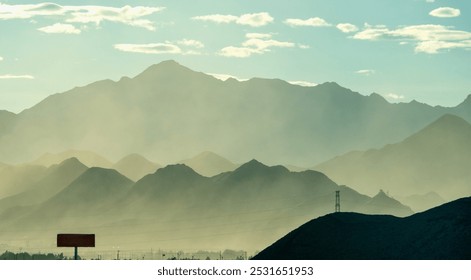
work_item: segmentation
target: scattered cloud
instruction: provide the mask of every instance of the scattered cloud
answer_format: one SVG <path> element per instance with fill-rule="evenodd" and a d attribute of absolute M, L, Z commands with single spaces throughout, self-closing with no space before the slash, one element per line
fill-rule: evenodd
<path fill-rule="evenodd" d="M 34 76 L 30 75 L 19 75 L 3 74 L 5 75 L 0 75 L 0 79 L 35 79 Z"/>
<path fill-rule="evenodd" d="M 254 27 L 258 27 L 266 25 L 272 22 L 273 22 L 274 18 L 269 15 L 268 13 L 264 12 L 263 13 L 249 14 L 245 14 L 240 16 L 236 22 L 238 24 L 244 25 L 248 25 Z"/>
<path fill-rule="evenodd" d="M 405 97 L 404 95 L 400 95 L 392 93 L 387 93 L 389 94 L 385 94 L 382 96 L 389 100 L 396 101 L 402 100 L 406 98 Z"/>
<path fill-rule="evenodd" d="M 228 23 L 235 23 L 241 25 L 246 25 L 254 27 L 261 27 L 273 22 L 274 18 L 270 14 L 266 12 L 259 13 L 243 14 L 239 16 L 229 15 L 215 14 L 211 15 L 197 16 L 192 18 L 193 20 L 206 21 L 214 22 L 219 24 L 223 23 L 227 24 Z"/>
<path fill-rule="evenodd" d="M 197 48 L 199 49 L 204 48 L 204 44 L 201 42 L 196 40 L 188 39 L 184 39 L 177 42 L 177 44 L 184 46 Z"/>
<path fill-rule="evenodd" d="M 456 17 L 460 16 L 461 13 L 459 9 L 457 9 L 449 7 L 442 7 L 435 9 L 430 12 L 429 15 L 436 17 L 447 18 Z"/>
<path fill-rule="evenodd" d="M 349 33 L 358 31 L 358 27 L 352 24 L 348 23 L 341 23 L 336 25 L 336 27 L 341 31 L 345 33 Z"/>
<path fill-rule="evenodd" d="M 412 41 L 415 45 L 415 52 L 420 53 L 420 52 L 432 54 L 438 53 L 440 50 L 456 48 L 471 49 L 471 32 L 459 30 L 455 30 L 450 27 L 429 24 L 425 25 L 417 25 L 407 26 L 396 29 L 388 29 L 385 25 L 373 26 L 365 24 L 365 28 L 353 36 L 354 39 L 365 40 L 371 40 L 390 39 L 399 40 L 402 42 Z"/>
<path fill-rule="evenodd" d="M 229 46 L 220 50 L 218 53 L 220 56 L 229 57 L 244 58 L 249 57 L 253 54 L 259 54 L 263 53 L 255 49 L 243 47 L 239 47 Z"/>
<path fill-rule="evenodd" d="M 43 28 L 38 28 L 38 30 L 45 33 L 56 34 L 80 34 L 81 30 L 70 24 L 67 24 L 57 23 L 50 26 L 42 27 Z"/>
<path fill-rule="evenodd" d="M 305 87 L 314 87 L 318 85 L 317 83 L 314 83 L 306 81 L 288 81 L 288 83 L 295 85 L 297 85 Z"/>
<path fill-rule="evenodd" d="M 298 47 L 301 49 L 308 49 L 311 47 L 308 45 L 302 44 L 298 44 Z"/>
<path fill-rule="evenodd" d="M 3 57 L 0 56 L 0 61 L 3 61 L 4 60 Z"/>
<path fill-rule="evenodd" d="M 269 48 L 274 47 L 287 48 L 291 48 L 295 46 L 295 44 L 291 42 L 284 42 L 271 39 L 269 40 L 252 38 L 242 43 L 242 46 L 247 47 L 252 47 L 261 51 L 269 51 Z"/>
<path fill-rule="evenodd" d="M 223 74 L 207 73 L 207 74 L 212 76 L 216 78 L 217 79 L 224 81 L 228 80 L 230 78 L 234 79 L 238 81 L 246 81 L 250 79 L 246 79 L 240 78 L 239 77 L 227 74 Z"/>
<path fill-rule="evenodd" d="M 292 27 L 305 26 L 315 27 L 332 26 L 328 22 L 323 19 L 318 17 L 313 17 L 315 18 L 310 18 L 305 20 L 301 19 L 292 19 L 294 18 L 287 19 L 283 22 L 286 24 Z"/>
<path fill-rule="evenodd" d="M 148 54 L 178 54 L 183 52 L 177 45 L 165 43 L 154 43 L 152 44 L 115 44 L 114 47 L 116 49 L 124 52 L 128 52 Z"/>
<path fill-rule="evenodd" d="M 271 39 L 271 35 L 267 34 L 251 33 L 246 34 L 247 40 L 243 42 L 241 47 L 229 46 L 222 49 L 217 53 L 221 56 L 230 57 L 244 58 L 249 57 L 254 54 L 261 54 L 265 53 L 270 52 L 272 47 L 283 48 L 292 48 L 296 46 L 296 44 L 289 42 L 285 42 Z"/>
<path fill-rule="evenodd" d="M 19 5 L 0 4 L 0 19 L 4 20 L 19 19 L 30 19 L 36 17 L 63 17 L 66 23 L 94 23 L 97 25 L 104 21 L 122 23 L 126 25 L 139 27 L 151 30 L 155 30 L 153 23 L 149 20 L 142 18 L 148 16 L 166 9 L 163 7 L 157 7 L 131 6 L 127 5 L 120 8 L 105 6 L 94 6 L 90 5 L 74 6 L 64 6 L 54 3 L 46 3 Z"/>
<path fill-rule="evenodd" d="M 359 70 L 354 73 L 356 73 L 361 75 L 368 76 L 375 74 L 375 70 L 369 69 L 361 69 L 363 70 Z"/>
<path fill-rule="evenodd" d="M 158 43 L 138 44 L 115 44 L 114 47 L 116 49 L 125 52 L 130 52 L 148 54 L 171 54 L 194 55 L 198 55 L 202 54 L 197 50 L 204 48 L 204 44 L 198 40 L 190 39 L 183 39 L 175 42 L 167 41 Z"/>
<path fill-rule="evenodd" d="M 246 36 L 247 38 L 254 39 L 267 39 L 272 37 L 272 34 L 262 33 L 247 33 Z"/>
<path fill-rule="evenodd" d="M 438 41 L 429 41 L 419 42 L 416 47 L 415 50 L 417 52 L 421 52 L 425 53 L 434 54 L 438 53 L 440 50 L 447 49 L 461 48 L 471 50 L 471 40 L 467 40 L 465 41 L 456 42 Z"/>
<path fill-rule="evenodd" d="M 433 3 L 436 1 L 434 0 L 427 0 L 425 2 L 429 3 Z"/>
<path fill-rule="evenodd" d="M 224 23 L 229 23 L 236 22 L 238 18 L 237 16 L 230 15 L 214 14 L 213 15 L 209 15 L 192 17 L 193 20 L 207 21 L 214 22 L 219 24 Z"/>

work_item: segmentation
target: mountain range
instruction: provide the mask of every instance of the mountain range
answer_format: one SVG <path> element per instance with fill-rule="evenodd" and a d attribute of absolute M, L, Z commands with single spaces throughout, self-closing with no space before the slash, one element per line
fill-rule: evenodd
<path fill-rule="evenodd" d="M 422 260 L 439 259 L 443 260 L 471 259 L 471 197 L 466 197 L 403 219 L 385 215 L 367 215 L 355 213 L 334 213 L 313 220 L 294 230 L 258 254 L 254 259 L 264 259 L 268 260 L 281 259 L 298 259 L 303 260 L 312 259 L 335 260 Z"/>
<path fill-rule="evenodd" d="M 430 192 L 434 192 L 448 201 L 454 199 L 471 195 L 471 188 L 469 184 L 471 180 L 471 151 L 470 147 L 471 139 L 471 124 L 457 116 L 446 114 L 418 132 L 395 144 L 387 145 L 379 149 L 373 149 L 362 152 L 356 151 L 337 157 L 315 167 L 340 184 L 346 184 L 363 193 L 370 194 L 376 192 L 381 188 L 388 191 L 395 196 L 408 196 Z"/>
<path fill-rule="evenodd" d="M 249 161 L 236 169 L 211 177 L 202 176 L 184 164 L 169 165 L 143 177 L 135 183 L 115 170 L 97 167 L 87 168 L 76 159 L 72 158 L 56 166 L 49 167 L 47 176 L 32 190 L 0 200 L 0 218 L 5 229 L 0 232 L 4 241 L 14 239 L 18 232 L 26 232 L 38 242 L 50 239 L 57 231 L 72 232 L 92 231 L 101 237 L 100 246 L 111 246 L 118 243 L 123 248 L 148 248 L 152 246 L 202 249 L 243 248 L 250 250 L 260 249 L 313 217 L 324 215 L 333 211 L 335 191 L 339 190 L 341 194 L 342 211 L 357 211 L 367 213 L 386 213 L 402 216 L 412 214 L 410 208 L 380 194 L 372 198 L 361 194 L 345 186 L 339 186 L 321 173 L 315 171 L 291 172 L 283 166 L 267 166 L 255 160 Z"/>
<path fill-rule="evenodd" d="M 30 161 L 47 152 L 56 153 L 69 149 L 93 151 L 115 161 L 129 154 L 136 153 L 161 162 L 176 162 L 183 158 L 188 158 L 203 151 L 214 151 L 238 162 L 246 162 L 253 157 L 272 164 L 291 164 L 299 166 L 311 166 L 350 151 L 377 148 L 402 140 L 446 113 L 451 113 L 471 121 L 471 98 L 452 108 L 434 107 L 414 101 L 409 103 L 390 104 L 378 94 L 364 96 L 331 82 L 312 87 L 296 86 L 281 80 L 255 78 L 242 82 L 232 79 L 222 81 L 203 73 L 193 71 L 173 61 L 165 61 L 150 67 L 134 78 L 124 77 L 118 81 L 104 80 L 50 96 L 34 106 L 16 115 L 6 112 L 0 113 L 0 161 L 9 163 Z"/>

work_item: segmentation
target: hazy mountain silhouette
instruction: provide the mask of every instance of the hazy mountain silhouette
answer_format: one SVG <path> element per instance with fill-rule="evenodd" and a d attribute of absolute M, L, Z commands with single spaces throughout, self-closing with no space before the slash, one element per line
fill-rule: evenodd
<path fill-rule="evenodd" d="M 11 128 L 14 126 L 16 119 L 16 114 L 13 113 L 5 110 L 0 110 L 0 135 L 4 135 L 9 133 Z"/>
<path fill-rule="evenodd" d="M 97 215 L 104 215 L 109 208 L 127 194 L 133 182 L 123 175 L 112 169 L 106 169 L 97 167 L 93 167 L 88 169 L 76 179 L 61 191 L 43 203 L 30 215 L 21 220 L 21 223 L 26 225 L 37 224 L 38 219 L 48 224 L 56 224 L 60 222 L 82 225 L 95 221 Z"/>
<path fill-rule="evenodd" d="M 62 190 L 85 171 L 88 168 L 75 158 L 65 160 L 60 164 L 49 167 L 41 179 L 28 188 L 28 190 L 13 196 L 7 197 L 0 200 L 0 213 L 9 208 L 20 206 L 28 206 L 38 204 L 43 202 L 50 198 Z"/>
<path fill-rule="evenodd" d="M 28 190 L 44 176 L 46 171 L 46 168 L 42 166 L 25 164 L 19 165 L 6 165 L 0 168 L 0 199 L 20 193 Z"/>
<path fill-rule="evenodd" d="M 200 174 L 204 176 L 211 177 L 227 171 L 232 171 L 236 169 L 237 165 L 222 157 L 214 153 L 206 151 L 191 158 L 180 162 L 188 166 Z"/>
<path fill-rule="evenodd" d="M 179 244 L 192 247 L 198 236 L 216 235 L 209 244 L 206 240 L 198 241 L 207 246 L 215 246 L 215 244 L 230 244 L 255 248 L 272 240 L 278 235 L 285 234 L 288 227 L 301 225 L 310 215 L 318 216 L 333 211 L 335 190 L 341 190 L 342 204 L 345 209 L 358 209 L 372 199 L 344 186 L 339 186 L 321 173 L 314 171 L 307 171 L 299 173 L 289 172 L 285 167 L 279 166 L 270 167 L 253 160 L 242 165 L 235 170 L 223 173 L 213 177 L 204 177 L 185 165 L 170 165 L 144 177 L 136 183 L 128 195 L 112 212 L 122 219 L 130 221 L 153 221 L 141 226 L 143 232 L 154 232 L 159 235 L 159 239 L 179 239 Z M 172 228 L 191 228 L 194 238 L 188 238 L 188 232 L 175 233 Z M 402 214 L 406 206 L 398 205 L 397 209 L 389 208 L 389 213 Z M 264 233 L 263 237 L 253 239 L 253 231 Z M 124 223 L 122 229 L 128 231 L 130 224 Z M 138 225 L 132 224 L 135 230 Z"/>
<path fill-rule="evenodd" d="M 44 154 L 30 164 L 46 166 L 47 167 L 56 164 L 58 164 L 69 158 L 76 158 L 85 165 L 89 167 L 95 167 L 110 168 L 112 165 L 112 163 L 100 155 L 90 151 L 72 150 L 69 150 L 54 154 L 50 153 Z"/>
<path fill-rule="evenodd" d="M 389 191 L 396 196 L 406 196 L 434 191 L 447 200 L 469 195 L 471 191 L 469 183 L 471 179 L 471 151 L 470 147 L 471 139 L 471 125 L 463 119 L 453 115 L 444 115 L 415 134 L 396 144 L 389 145 L 377 150 L 369 150 L 365 152 L 351 152 L 328 161 L 316 167 L 337 182 L 348 185 L 363 193 L 371 194 L 381 188 Z"/>
<path fill-rule="evenodd" d="M 143 177 L 148 174 L 154 173 L 158 169 L 162 167 L 161 165 L 152 162 L 148 160 L 142 156 L 138 154 L 130 154 L 120 160 L 112 166 L 112 168 L 134 181 L 137 181 Z"/>
<path fill-rule="evenodd" d="M 419 194 L 403 197 L 398 197 L 397 199 L 402 202 L 409 206 L 416 212 L 421 212 L 437 206 L 445 203 L 446 201 L 436 193 L 434 192 L 430 192 L 423 194 Z"/>
<path fill-rule="evenodd" d="M 134 78 L 123 78 L 118 81 L 103 80 L 59 94 L 52 95 L 33 107 L 13 116 L 7 126 L 11 128 L 0 133 L 0 161 L 7 162 L 32 160 L 47 151 L 54 152 L 77 148 L 94 151 L 116 161 L 118 156 L 137 152 L 148 158 L 158 158 L 166 162 L 174 162 L 206 150 L 218 151 L 234 161 L 242 162 L 255 157 L 267 162 L 278 162 L 303 166 L 309 166 L 352 150 L 366 149 L 400 141 L 445 113 L 454 113 L 470 120 L 470 102 L 466 101 L 454 108 L 434 107 L 416 102 L 405 104 L 391 104 L 377 94 L 364 96 L 331 82 L 312 87 L 300 87 L 283 81 L 256 78 L 243 82 L 233 80 L 221 81 L 211 76 L 191 70 L 173 61 L 165 61 L 149 68 Z M 84 164 L 89 165 L 82 158 L 78 157 Z"/>
<path fill-rule="evenodd" d="M 373 197 L 369 200 L 363 205 L 358 208 L 357 212 L 368 214 L 388 214 L 393 213 L 397 216 L 403 217 L 408 216 L 414 213 L 410 207 L 404 205 L 395 199 L 389 196 L 382 190 L 380 190 L 377 195 Z"/>
<path fill-rule="evenodd" d="M 334 213 L 312 220 L 291 232 L 258 254 L 254 259 L 367 259 L 471 259 L 471 198 L 468 197 L 454 201 L 427 211 L 404 218 L 380 215 L 368 215 L 353 213 Z"/>
<path fill-rule="evenodd" d="M 269 244 L 292 229 L 304 223 L 311 218 L 333 212 L 335 191 L 340 189 L 341 197 L 342 211 L 351 211 L 363 208 L 371 212 L 378 211 L 380 213 L 387 212 L 378 205 L 373 209 L 364 208 L 370 201 L 379 199 L 365 196 L 345 186 L 339 186 L 323 174 L 315 171 L 291 172 L 282 166 L 267 166 L 253 159 L 232 171 L 209 177 L 204 177 L 185 165 L 181 164 L 166 166 L 146 176 L 134 183 L 113 169 L 89 168 L 58 193 L 39 205 L 6 210 L 2 216 L 2 223 L 9 225 L 9 228 L 31 233 L 38 232 L 38 236 L 45 238 L 45 227 L 54 231 L 58 228 L 79 231 L 92 228 L 96 233 L 107 237 L 105 242 L 145 247 L 158 245 L 179 246 L 183 248 L 216 248 L 222 246 L 259 249 Z M 400 215 L 408 208 L 398 203 L 392 204 L 383 203 L 391 214 Z M 261 234 L 254 237 L 254 232 Z"/>

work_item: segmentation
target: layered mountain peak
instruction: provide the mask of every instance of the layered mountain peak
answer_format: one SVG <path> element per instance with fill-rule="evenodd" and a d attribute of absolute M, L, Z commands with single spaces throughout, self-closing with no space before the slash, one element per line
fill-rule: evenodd
<path fill-rule="evenodd" d="M 141 155 L 134 153 L 124 157 L 115 164 L 114 163 L 113 168 L 120 172 L 120 173 L 133 180 L 136 181 L 148 174 L 154 173 L 158 169 L 162 167 L 157 164 L 150 161 Z"/>
<path fill-rule="evenodd" d="M 251 179 L 255 177 L 260 178 L 273 179 L 280 175 L 289 173 L 289 171 L 286 167 L 282 166 L 274 166 L 270 167 L 254 159 L 242 165 L 233 172 L 230 175 L 232 179 L 237 181 Z"/>
<path fill-rule="evenodd" d="M 196 76 L 192 78 L 201 78 L 201 76 L 209 76 L 192 70 L 184 66 L 173 60 L 167 60 L 153 65 L 149 67 L 144 71 L 140 74 L 133 78 L 138 81 L 157 80 L 164 80 L 168 81 L 174 79 L 180 82 L 184 79 L 188 79 L 194 75 Z"/>
<path fill-rule="evenodd" d="M 471 124 L 459 117 L 455 115 L 449 114 L 445 114 L 429 125 L 417 133 L 408 138 L 405 142 L 412 141 L 418 141 L 429 142 L 434 139 L 437 140 L 434 142 L 453 143 L 457 141 L 465 140 L 463 141 L 471 140 Z"/>
<path fill-rule="evenodd" d="M 430 125 L 427 127 L 455 127 L 460 126 L 458 127 L 463 128 L 467 129 L 471 128 L 471 124 L 466 121 L 462 118 L 452 114 L 445 114 L 439 118 L 434 122 Z"/>
<path fill-rule="evenodd" d="M 209 151 L 206 151 L 199 154 L 192 158 L 180 162 L 188 166 L 198 173 L 204 176 L 211 177 L 218 174 L 229 171 L 232 171 L 238 166 L 225 158 L 219 155 Z"/>
<path fill-rule="evenodd" d="M 75 157 L 71 157 L 71 158 L 66 159 L 57 165 L 57 167 L 72 166 L 82 166 L 86 168 L 86 166 Z"/>
<path fill-rule="evenodd" d="M 174 165 L 169 165 L 163 168 L 157 170 L 154 174 L 155 175 L 166 177 L 181 178 L 183 178 L 191 176 L 191 177 L 195 176 L 199 177 L 201 176 L 192 169 L 186 165 L 184 164 L 176 164 Z"/>
<path fill-rule="evenodd" d="M 106 183 L 111 185 L 116 184 L 120 184 L 127 183 L 132 184 L 132 181 L 127 178 L 114 169 L 109 169 L 98 167 L 92 167 L 83 173 L 75 182 L 78 183 L 86 183 L 86 185 L 93 185 L 93 183 L 99 184 L 102 183 Z"/>

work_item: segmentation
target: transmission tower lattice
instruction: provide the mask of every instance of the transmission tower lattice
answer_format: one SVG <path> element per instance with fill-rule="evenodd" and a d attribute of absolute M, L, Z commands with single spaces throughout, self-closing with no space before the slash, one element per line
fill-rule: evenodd
<path fill-rule="evenodd" d="M 340 191 L 335 191 L 335 212 L 340 212 Z"/>

